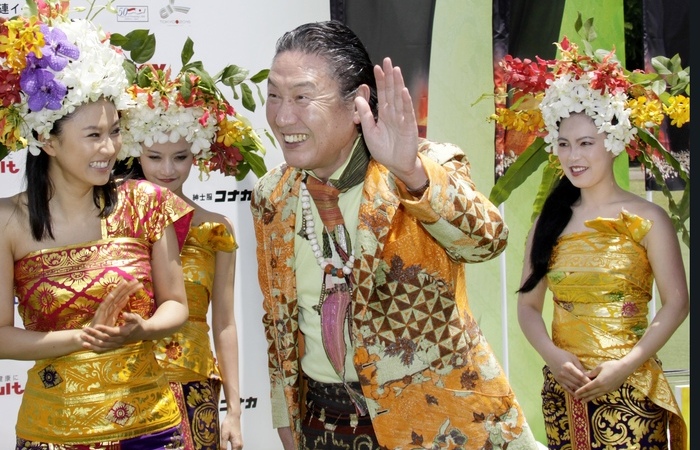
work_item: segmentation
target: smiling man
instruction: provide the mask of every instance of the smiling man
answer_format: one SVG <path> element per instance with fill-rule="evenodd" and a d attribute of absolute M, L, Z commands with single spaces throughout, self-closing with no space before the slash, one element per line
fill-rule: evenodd
<path fill-rule="evenodd" d="M 510 442 L 511 448 L 537 448 L 528 425 L 499 364 L 469 310 L 463 264 L 486 261 L 500 254 L 507 244 L 508 231 L 497 208 L 473 186 L 465 153 L 455 146 L 420 139 L 411 100 L 400 70 L 387 57 L 380 66 L 373 66 L 362 43 L 352 31 L 338 21 L 305 24 L 283 35 L 278 41 L 268 80 L 267 119 L 283 151 L 285 161 L 256 182 L 251 204 L 257 241 L 259 280 L 264 299 L 264 321 L 268 343 L 273 420 L 286 449 L 355 448 L 410 448 L 438 443 L 449 448 L 496 448 Z"/>

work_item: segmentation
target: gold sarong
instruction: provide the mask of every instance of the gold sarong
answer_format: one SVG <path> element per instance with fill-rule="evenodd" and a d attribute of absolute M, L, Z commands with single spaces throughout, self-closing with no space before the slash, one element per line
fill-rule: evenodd
<path fill-rule="evenodd" d="M 623 211 L 618 219 L 595 219 L 585 224 L 593 230 L 562 236 L 555 247 L 547 279 L 555 301 L 552 329 L 552 339 L 557 346 L 576 355 L 587 370 L 592 369 L 604 361 L 623 358 L 632 348 L 647 329 L 647 304 L 651 298 L 653 275 L 645 250 L 640 242 L 652 226 L 651 221 Z M 626 381 L 655 404 L 668 412 L 671 444 L 672 449 L 685 449 L 686 428 L 673 393 L 657 358 L 652 358 L 639 367 Z M 591 435 L 580 436 L 576 433 L 588 433 L 597 424 L 576 426 L 589 419 L 585 412 L 586 405 L 567 399 L 572 448 L 577 449 L 591 448 L 591 443 L 597 440 Z M 650 417 L 614 425 L 624 427 L 642 426 L 641 422 L 655 420 Z M 561 439 L 555 426 L 548 426 L 547 433 L 557 441 Z M 618 439 L 636 439 L 634 431 L 619 433 Z M 610 407 L 606 421 L 614 421 L 616 416 Z M 646 424 L 651 430 L 659 427 Z"/>

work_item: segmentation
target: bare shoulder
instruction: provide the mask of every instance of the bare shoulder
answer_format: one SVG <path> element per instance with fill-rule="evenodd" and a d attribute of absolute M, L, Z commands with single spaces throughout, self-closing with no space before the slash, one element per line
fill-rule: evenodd
<path fill-rule="evenodd" d="M 22 224 L 27 215 L 25 203 L 23 200 L 25 196 L 21 193 L 10 197 L 0 198 L 0 223 L 5 229 L 13 225 L 18 225 Z"/>
<path fill-rule="evenodd" d="M 0 198 L 0 227 L 3 231 L 0 238 L 4 242 L 17 242 L 30 239 L 28 235 L 30 235 L 28 217 L 23 194 L 17 194 L 12 197 Z"/>
<path fill-rule="evenodd" d="M 233 224 L 229 217 L 225 215 L 215 212 L 206 210 L 200 207 L 196 212 L 195 216 L 193 220 L 193 224 L 199 224 L 207 222 L 214 223 L 220 223 L 226 226 L 229 233 L 235 236 Z"/>
<path fill-rule="evenodd" d="M 668 212 L 661 206 L 636 195 L 633 195 L 626 203 L 625 201 L 624 209 L 630 213 L 651 221 L 655 223 L 660 222 L 662 223 L 666 222 L 670 223 L 670 218 Z"/>

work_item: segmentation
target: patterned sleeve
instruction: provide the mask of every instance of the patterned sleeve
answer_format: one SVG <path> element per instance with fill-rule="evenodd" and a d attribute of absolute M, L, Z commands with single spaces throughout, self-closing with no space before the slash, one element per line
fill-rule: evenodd
<path fill-rule="evenodd" d="M 281 172 L 273 170 L 257 182 L 252 194 L 251 203 L 251 209 L 256 239 L 256 253 L 258 264 L 258 279 L 263 298 L 263 307 L 264 313 L 262 319 L 267 340 L 268 370 L 270 385 L 270 396 L 273 428 L 290 426 L 287 403 L 284 388 L 284 376 L 279 357 L 279 351 L 275 337 L 275 302 L 273 295 L 277 294 L 272 286 L 272 274 L 268 272 L 269 268 L 268 262 L 274 253 L 275 237 L 266 235 L 266 228 L 263 224 L 276 214 L 275 208 L 268 202 L 269 192 L 263 193 L 264 181 L 269 178 L 279 176 Z M 267 185 L 274 185 L 274 182 Z"/>
<path fill-rule="evenodd" d="M 421 221 L 426 230 L 439 242 L 453 259 L 469 263 L 485 261 L 494 258 L 504 250 L 507 244 L 508 229 L 498 209 L 485 195 L 478 191 L 470 176 L 470 165 L 462 150 L 455 145 L 421 140 L 419 154 L 431 184 L 421 199 L 414 200 L 406 191 L 405 185 L 396 178 L 396 183 L 401 195 L 401 201 L 407 211 Z"/>
<path fill-rule="evenodd" d="M 173 223 L 181 250 L 188 232 L 194 209 L 182 199 L 167 189 L 144 180 L 131 180 L 124 183 L 123 194 L 125 198 L 125 207 L 131 210 L 133 221 L 132 236 L 146 239 L 153 244 L 162 237 L 167 226 Z"/>

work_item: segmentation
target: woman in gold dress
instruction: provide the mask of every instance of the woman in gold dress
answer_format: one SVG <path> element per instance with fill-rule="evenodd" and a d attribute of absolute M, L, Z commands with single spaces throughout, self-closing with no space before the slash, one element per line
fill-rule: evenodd
<path fill-rule="evenodd" d="M 681 449 L 686 447 L 686 430 L 679 408 L 656 355 L 689 313 L 688 288 L 677 235 L 672 222 L 663 208 L 620 187 L 614 177 L 613 162 L 634 137 L 634 131 L 624 90 L 605 88 L 604 75 L 583 70 L 559 73 L 549 82 L 540 106 L 548 135 L 549 150 L 558 156 L 563 176 L 548 197 L 528 237 L 518 304 L 519 323 L 526 337 L 545 361 L 542 403 L 549 449 Z M 542 314 L 547 288 L 553 293 L 554 311 L 550 338 Z M 647 318 L 655 279 L 662 306 L 649 324 Z"/>
<path fill-rule="evenodd" d="M 51 9 L 48 15 L 15 18 L 0 24 L 0 68 L 3 78 L 0 150 L 14 151 L 28 147 L 26 166 L 26 191 L 0 200 L 0 334 L 0 359 L 36 361 L 29 370 L 16 425 L 16 450 L 113 449 L 182 449 L 181 417 L 163 370 L 154 356 L 154 341 L 172 334 L 187 320 L 188 310 L 179 256 L 180 242 L 175 223 L 189 224 L 191 208 L 171 193 L 144 180 L 116 184 L 111 171 L 121 147 L 119 111 L 125 109 L 127 80 L 122 64 L 124 59 L 87 20 L 69 20 Z M 14 325 L 16 295 L 22 326 Z"/>
<path fill-rule="evenodd" d="M 202 170 L 201 175 L 226 167 L 232 174 L 241 167 L 236 159 L 226 160 L 226 154 L 234 155 L 234 148 L 217 142 L 216 137 L 235 127 L 239 139 L 258 140 L 253 131 L 219 94 L 218 90 L 187 70 L 170 79 L 168 71 L 145 65 L 137 77 L 144 87 L 134 85 L 130 91 L 137 106 L 125 114 L 125 127 L 132 143 L 126 150 L 131 157 L 128 177 L 148 180 L 169 189 L 193 208 L 194 214 L 181 255 L 190 315 L 186 324 L 176 333 L 160 341 L 156 349 L 156 357 L 166 371 L 183 417 L 185 450 L 241 449 L 243 445 L 241 429 L 241 408 L 239 388 L 238 341 L 234 309 L 234 278 L 237 244 L 231 220 L 224 215 L 207 210 L 188 197 L 183 191 L 183 186 L 195 164 Z M 219 415 L 219 401 L 222 387 L 227 410 L 221 422 Z M 181 83 L 184 78 L 189 79 L 188 94 L 184 94 Z M 214 352 L 210 343 L 213 339 Z"/>

